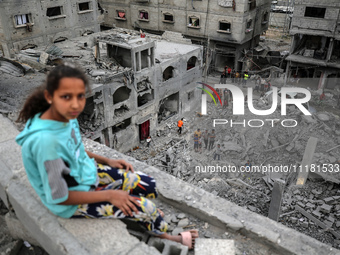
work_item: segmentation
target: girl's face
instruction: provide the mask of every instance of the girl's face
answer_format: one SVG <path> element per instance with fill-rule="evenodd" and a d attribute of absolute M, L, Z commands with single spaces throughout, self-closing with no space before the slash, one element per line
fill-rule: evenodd
<path fill-rule="evenodd" d="M 63 122 L 67 122 L 72 119 L 76 119 L 84 109 L 86 101 L 85 92 L 86 94 L 86 89 L 83 80 L 78 78 L 74 78 L 66 77 L 68 78 L 63 78 L 59 81 L 59 85 L 58 89 L 54 91 L 53 96 L 51 96 L 48 94 L 46 98 L 48 102 L 52 102 L 50 109 L 54 120 Z"/>

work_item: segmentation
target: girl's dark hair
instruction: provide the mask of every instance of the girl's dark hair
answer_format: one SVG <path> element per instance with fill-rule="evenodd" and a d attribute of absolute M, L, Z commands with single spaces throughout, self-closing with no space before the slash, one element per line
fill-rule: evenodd
<path fill-rule="evenodd" d="M 87 77 L 84 72 L 73 64 L 69 63 L 65 63 L 56 67 L 47 75 L 46 82 L 41 86 L 36 89 L 27 99 L 22 109 L 19 114 L 17 121 L 20 122 L 26 122 L 31 118 L 38 113 L 46 111 L 50 106 L 46 100 L 44 95 L 44 91 L 47 90 L 49 94 L 53 96 L 54 92 L 58 89 L 60 80 L 63 78 L 79 78 L 84 82 L 86 90 L 90 90 L 89 85 L 89 81 Z"/>

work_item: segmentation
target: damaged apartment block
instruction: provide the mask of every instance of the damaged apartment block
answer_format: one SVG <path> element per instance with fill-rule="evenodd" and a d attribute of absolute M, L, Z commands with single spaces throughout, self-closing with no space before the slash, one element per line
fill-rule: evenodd
<path fill-rule="evenodd" d="M 307 1 L 295 1 L 294 13 L 291 30 L 292 40 L 290 54 L 287 58 L 288 63 L 287 68 L 287 75 L 288 79 L 293 78 L 297 80 L 301 78 L 309 85 L 315 86 L 319 89 L 333 89 L 340 84 L 340 21 L 339 19 L 340 1 L 313 0 Z"/>
<path fill-rule="evenodd" d="M 211 49 L 211 54 L 209 57 L 209 71 L 223 71 L 226 65 L 236 70 L 242 70 L 249 69 L 246 56 L 248 50 L 257 46 L 259 42 L 261 34 L 268 29 L 270 8 L 273 1 L 269 0 L 226 0 L 204 1 L 159 1 L 137 0 L 111 0 L 103 1 L 99 0 L 102 6 L 108 11 L 104 16 L 104 22 L 100 25 L 104 28 L 119 27 L 133 29 L 140 29 L 158 34 L 173 32 L 183 34 L 185 38 L 195 44 L 202 45 Z M 178 42 L 180 39 L 174 34 L 168 39 Z"/>
<path fill-rule="evenodd" d="M 98 4 L 96 0 L 69 1 L 63 0 L 47 1 L 27 0 L 25 1 L 0 1 L 0 50 L 5 58 L 13 58 L 15 53 L 27 49 L 71 39 L 86 34 L 99 32 L 99 26 L 98 22 L 99 16 L 97 9 Z"/>
<path fill-rule="evenodd" d="M 136 146 L 150 135 L 154 134 L 157 127 L 165 124 L 164 120 L 176 121 L 183 113 L 198 109 L 200 99 L 200 92 L 196 87 L 202 72 L 202 46 L 174 43 L 163 40 L 158 36 L 143 38 L 137 32 L 126 30 L 117 29 L 90 35 L 93 41 L 93 62 L 97 68 L 92 64 L 85 67 L 94 80 L 91 93 L 88 97 L 85 109 L 79 118 L 81 129 L 85 136 L 120 151 L 127 151 Z M 77 42 L 77 38 L 71 41 Z"/>

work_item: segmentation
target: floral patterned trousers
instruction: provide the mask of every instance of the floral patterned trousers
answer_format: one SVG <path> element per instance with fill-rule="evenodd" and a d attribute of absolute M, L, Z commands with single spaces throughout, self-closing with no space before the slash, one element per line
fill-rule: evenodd
<path fill-rule="evenodd" d="M 154 203 L 147 198 L 157 198 L 156 184 L 153 178 L 141 172 L 127 172 L 124 170 L 98 164 L 98 169 L 99 185 L 96 189 L 97 193 L 103 190 L 113 189 L 116 190 L 118 189 L 126 191 L 131 195 L 135 197 L 139 205 L 140 206 L 136 206 L 139 211 L 138 215 L 133 212 L 133 217 L 124 215 L 122 211 L 109 202 L 100 202 L 96 203 L 79 205 L 75 213 L 71 218 L 121 218 L 130 219 L 137 222 L 143 226 L 149 231 L 157 235 L 161 235 L 167 231 L 167 224 L 158 211 Z"/>

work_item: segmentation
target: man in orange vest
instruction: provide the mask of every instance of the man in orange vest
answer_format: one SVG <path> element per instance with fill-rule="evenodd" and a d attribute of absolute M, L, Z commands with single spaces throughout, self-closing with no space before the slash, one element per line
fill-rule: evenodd
<path fill-rule="evenodd" d="M 183 117 L 182 119 L 178 121 L 178 129 L 179 127 L 178 132 L 180 135 L 182 131 L 183 121 Z"/>

